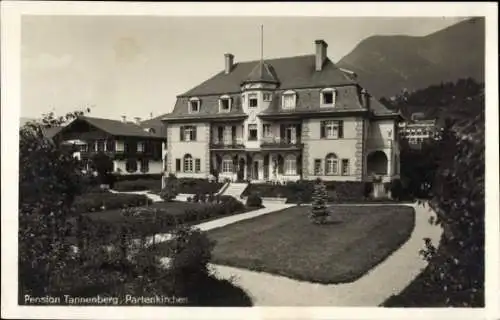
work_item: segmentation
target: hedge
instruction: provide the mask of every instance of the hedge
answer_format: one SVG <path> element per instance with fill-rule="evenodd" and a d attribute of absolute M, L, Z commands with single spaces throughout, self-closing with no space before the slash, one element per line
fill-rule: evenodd
<path fill-rule="evenodd" d="M 180 178 L 176 181 L 178 181 L 178 193 L 185 194 L 208 194 L 217 193 L 225 183 L 217 182 L 211 182 L 206 179 L 196 178 Z"/>
<path fill-rule="evenodd" d="M 115 209 L 147 205 L 153 202 L 145 195 L 129 194 L 118 194 L 106 192 L 100 192 L 98 193 L 87 193 L 76 197 L 73 206 L 74 213 L 82 213 Z"/>
<path fill-rule="evenodd" d="M 287 203 L 310 203 L 312 200 L 312 196 L 315 181 L 299 181 L 297 182 L 289 182 L 284 185 L 262 184 L 250 184 L 248 188 L 244 191 L 243 196 L 254 194 L 263 197 L 283 197 L 287 198 Z M 348 201 L 360 201 L 364 200 L 366 191 L 365 182 L 337 181 L 324 181 L 327 189 L 329 202 Z"/>
<path fill-rule="evenodd" d="M 113 189 L 117 191 L 139 191 L 150 190 L 157 191 L 161 190 L 161 179 L 138 179 L 136 180 L 128 180 L 120 181 L 115 183 Z"/>
<path fill-rule="evenodd" d="M 161 181 L 161 180 L 163 176 L 162 174 L 114 174 L 115 180 L 116 182 L 121 181 L 127 181 L 146 180 L 156 180 Z"/>

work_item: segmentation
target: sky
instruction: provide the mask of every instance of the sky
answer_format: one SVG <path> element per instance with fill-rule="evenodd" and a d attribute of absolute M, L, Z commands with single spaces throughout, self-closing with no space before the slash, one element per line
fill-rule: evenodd
<path fill-rule="evenodd" d="M 236 62 L 260 59 L 260 26 L 263 25 L 264 59 L 309 54 L 314 54 L 314 39 L 324 39 L 328 44 L 328 56 L 334 63 L 347 54 L 362 40 L 373 35 L 397 35 L 424 36 L 458 22 L 464 18 L 415 18 L 309 17 L 231 17 L 105 16 L 28 16 L 24 15 L 21 22 L 21 117 L 35 118 L 52 111 L 59 115 L 91 107 L 90 116 L 114 119 L 139 117 L 146 119 L 170 112 L 174 105 L 177 96 L 206 80 L 224 68 L 224 53 L 233 53 Z"/>

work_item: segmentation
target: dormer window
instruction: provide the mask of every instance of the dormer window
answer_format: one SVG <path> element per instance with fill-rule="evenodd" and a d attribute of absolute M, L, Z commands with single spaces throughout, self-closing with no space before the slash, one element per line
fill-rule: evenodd
<path fill-rule="evenodd" d="M 200 100 L 197 98 L 191 98 L 189 101 L 189 113 L 198 113 L 200 109 Z"/>
<path fill-rule="evenodd" d="M 321 107 L 333 107 L 335 106 L 336 98 L 336 90 L 332 88 L 326 88 L 321 91 Z"/>
<path fill-rule="evenodd" d="M 296 93 L 293 91 L 285 91 L 282 96 L 282 108 L 285 109 L 294 109 L 296 106 Z"/>
<path fill-rule="evenodd" d="M 270 101 L 271 101 L 271 93 L 263 93 L 263 101 L 267 102 Z"/>
<path fill-rule="evenodd" d="M 231 108 L 231 97 L 225 95 L 219 98 L 219 112 L 230 112 Z"/>
<path fill-rule="evenodd" d="M 249 94 L 249 106 L 250 108 L 254 108 L 258 107 L 258 99 L 257 94 Z"/>

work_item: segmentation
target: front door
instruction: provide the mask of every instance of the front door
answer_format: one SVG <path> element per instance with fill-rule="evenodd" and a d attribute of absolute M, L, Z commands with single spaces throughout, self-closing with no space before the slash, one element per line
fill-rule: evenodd
<path fill-rule="evenodd" d="M 237 179 L 239 181 L 243 181 L 244 179 L 245 161 L 243 158 L 240 158 L 238 166 Z"/>
<path fill-rule="evenodd" d="M 259 161 L 255 161 L 253 162 L 252 173 L 252 179 L 255 180 L 259 180 Z"/>

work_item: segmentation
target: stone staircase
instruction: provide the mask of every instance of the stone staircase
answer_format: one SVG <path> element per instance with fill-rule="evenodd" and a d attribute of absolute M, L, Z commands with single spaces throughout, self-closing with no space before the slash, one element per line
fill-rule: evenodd
<path fill-rule="evenodd" d="M 232 181 L 223 193 L 223 195 L 228 195 L 233 197 L 239 200 L 242 194 L 248 186 L 248 183 L 234 183 Z"/>

